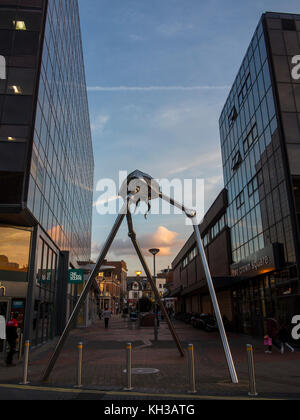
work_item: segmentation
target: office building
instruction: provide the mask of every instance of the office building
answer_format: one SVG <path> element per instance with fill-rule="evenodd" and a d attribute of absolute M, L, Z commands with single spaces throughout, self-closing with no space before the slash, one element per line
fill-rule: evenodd
<path fill-rule="evenodd" d="M 78 285 L 68 283 L 68 268 L 78 268 L 77 261 L 90 261 L 93 181 L 94 164 L 82 48 L 78 4 L 77 0 L 0 0 L 0 55 L 6 59 L 6 79 L 0 81 L 0 179 L 1 187 L 0 210 L 0 281 L 5 288 L 0 299 L 1 311 L 8 318 L 11 311 L 18 311 L 20 323 L 26 338 L 30 338 L 33 345 L 40 345 L 60 333 L 77 299 Z"/>
<path fill-rule="evenodd" d="M 264 320 L 268 317 L 276 317 L 279 322 L 290 323 L 292 316 L 298 313 L 300 305 L 299 281 L 300 265 L 299 257 L 300 169 L 300 68 L 297 64 L 300 52 L 300 15 L 273 13 L 265 13 L 262 17 L 253 37 L 220 117 L 220 130 L 225 188 L 228 194 L 228 203 L 225 223 L 230 231 L 230 280 L 226 286 L 231 295 L 232 321 L 237 332 L 264 335 L 265 327 Z"/>

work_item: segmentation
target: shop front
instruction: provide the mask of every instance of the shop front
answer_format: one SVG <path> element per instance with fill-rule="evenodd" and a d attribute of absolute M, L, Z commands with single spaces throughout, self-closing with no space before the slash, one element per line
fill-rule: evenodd
<path fill-rule="evenodd" d="M 273 244 L 273 245 L 254 255 L 248 260 L 232 266 L 233 283 L 231 288 L 233 305 L 235 330 L 240 333 L 262 336 L 266 333 L 266 320 L 269 318 L 275 318 L 279 325 L 285 324 L 291 327 L 291 321 L 300 306 L 300 298 L 298 288 L 298 278 L 293 276 L 293 271 L 289 267 L 278 269 L 280 267 L 284 267 L 282 256 L 282 250 L 280 244 Z"/>
<path fill-rule="evenodd" d="M 23 333 L 24 327 L 26 303 L 28 280 L 28 273 L 30 252 L 32 231 L 31 229 L 1 225 L 0 228 L 0 314 L 5 318 L 6 322 L 11 318 L 12 314 L 17 314 L 19 325 L 19 337 Z M 0 340 L 0 353 L 5 350 L 5 343 Z"/>

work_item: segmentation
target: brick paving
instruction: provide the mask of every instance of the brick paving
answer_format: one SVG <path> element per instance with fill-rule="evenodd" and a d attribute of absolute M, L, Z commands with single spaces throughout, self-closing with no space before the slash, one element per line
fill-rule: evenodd
<path fill-rule="evenodd" d="M 187 373 L 187 359 L 180 356 L 166 324 L 161 324 L 158 343 L 154 343 L 153 328 L 144 328 L 138 329 L 120 317 L 114 317 L 108 330 L 104 330 L 104 323 L 100 320 L 88 329 L 77 329 L 71 332 L 51 376 L 48 385 L 70 387 L 76 384 L 77 343 L 82 341 L 84 345 L 83 370 L 83 386 L 90 389 L 121 390 L 126 386 L 126 358 L 125 347 L 127 342 L 133 343 L 133 368 L 158 368 L 159 374 L 133 375 L 133 384 L 135 391 L 164 394 L 169 393 L 186 394 L 189 389 Z M 254 344 L 258 391 L 261 396 L 283 398 L 300 398 L 300 350 L 282 355 L 275 349 L 272 355 L 265 355 L 262 340 L 242 335 L 229 334 L 229 339 L 240 382 L 238 386 L 231 384 L 222 346 L 218 333 L 205 333 L 175 320 L 174 324 L 185 350 L 190 342 L 195 345 L 195 353 L 197 388 L 200 395 L 230 396 L 245 397 L 248 393 L 248 372 L 246 344 Z M 41 378 L 56 343 L 52 342 L 31 351 L 30 357 L 29 378 L 32 384 L 40 384 Z M 18 384 L 21 380 L 23 367 L 21 361 L 15 368 L 7 368 L 1 360 L 0 365 L 0 383 Z"/>

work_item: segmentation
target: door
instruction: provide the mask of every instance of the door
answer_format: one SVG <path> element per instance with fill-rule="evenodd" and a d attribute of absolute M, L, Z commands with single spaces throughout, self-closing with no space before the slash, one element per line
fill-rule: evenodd
<path fill-rule="evenodd" d="M 10 311 L 10 300 L 6 298 L 0 298 L 0 315 L 2 315 L 5 319 L 7 323 L 9 317 Z M 2 340 L 0 340 L 0 353 L 3 353 L 5 350 L 5 342 Z"/>

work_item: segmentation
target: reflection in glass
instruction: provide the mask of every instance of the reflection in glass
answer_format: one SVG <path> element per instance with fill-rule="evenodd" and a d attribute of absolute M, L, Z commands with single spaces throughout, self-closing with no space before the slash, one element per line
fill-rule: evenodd
<path fill-rule="evenodd" d="M 30 229 L 22 228 L 0 227 L 0 271 L 2 280 L 13 280 L 26 281 L 27 277 L 29 261 L 31 234 Z"/>

